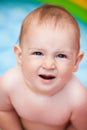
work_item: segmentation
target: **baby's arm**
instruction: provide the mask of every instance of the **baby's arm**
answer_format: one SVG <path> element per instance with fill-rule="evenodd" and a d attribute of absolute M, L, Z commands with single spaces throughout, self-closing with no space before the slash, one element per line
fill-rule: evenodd
<path fill-rule="evenodd" d="M 16 113 L 14 112 L 16 111 L 0 111 L 0 126 L 1 130 L 22 130 L 22 127 L 19 119 Z"/>
<path fill-rule="evenodd" d="M 4 78 L 0 77 L 0 126 L 1 130 L 22 130 L 22 126 L 18 116 L 14 110 L 13 109 L 11 105 L 9 97 L 7 92 L 8 88 L 7 83 L 8 85 L 8 81 L 6 84 L 6 80 Z"/>

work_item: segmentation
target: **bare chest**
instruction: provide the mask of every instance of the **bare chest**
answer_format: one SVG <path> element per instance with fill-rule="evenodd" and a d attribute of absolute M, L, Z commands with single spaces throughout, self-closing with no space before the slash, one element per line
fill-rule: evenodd
<path fill-rule="evenodd" d="M 11 100 L 14 107 L 21 119 L 25 120 L 29 123 L 26 124 L 31 124 L 28 122 L 34 122 L 38 124 L 38 123 L 41 124 L 45 124 L 49 126 L 49 125 L 56 126 L 64 126 L 68 121 L 70 116 L 70 112 L 69 107 L 67 100 L 65 100 L 65 98 L 56 99 L 59 97 L 50 98 L 52 99 L 45 97 L 37 96 L 30 94 L 26 93 L 22 91 L 23 92 L 16 94 L 18 93 L 15 93 L 11 96 Z M 54 129 L 52 130 L 57 130 L 55 129 Z"/>

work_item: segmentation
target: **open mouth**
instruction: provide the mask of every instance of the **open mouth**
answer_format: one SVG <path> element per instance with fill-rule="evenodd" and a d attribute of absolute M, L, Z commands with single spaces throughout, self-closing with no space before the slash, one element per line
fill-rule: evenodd
<path fill-rule="evenodd" d="M 46 80 L 51 80 L 55 78 L 55 76 L 49 75 L 39 75 L 40 77 Z"/>

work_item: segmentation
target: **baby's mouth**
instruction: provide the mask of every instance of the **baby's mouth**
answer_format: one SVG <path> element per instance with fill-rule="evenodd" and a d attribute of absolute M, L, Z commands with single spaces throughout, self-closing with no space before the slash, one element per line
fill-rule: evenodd
<path fill-rule="evenodd" d="M 55 76 L 49 75 L 42 75 L 44 74 L 40 75 L 39 74 L 40 78 L 47 80 L 51 80 L 55 78 Z"/>

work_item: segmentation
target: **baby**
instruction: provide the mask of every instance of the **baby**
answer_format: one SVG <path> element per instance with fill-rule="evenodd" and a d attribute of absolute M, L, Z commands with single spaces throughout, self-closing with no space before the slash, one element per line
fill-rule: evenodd
<path fill-rule="evenodd" d="M 79 64 L 83 57 L 84 53 L 80 51 L 80 32 L 79 27 L 76 21 L 70 13 L 62 7 L 53 5 L 43 5 L 33 11 L 24 19 L 21 30 L 19 41 L 19 46 L 17 43 L 14 47 L 14 51 L 16 55 L 17 59 L 17 66 L 9 70 L 3 74 L 0 78 L 0 128 L 3 130 L 24 130 L 22 129 L 29 130 L 87 130 L 87 91 L 86 89 L 73 73 L 77 71 Z"/>

